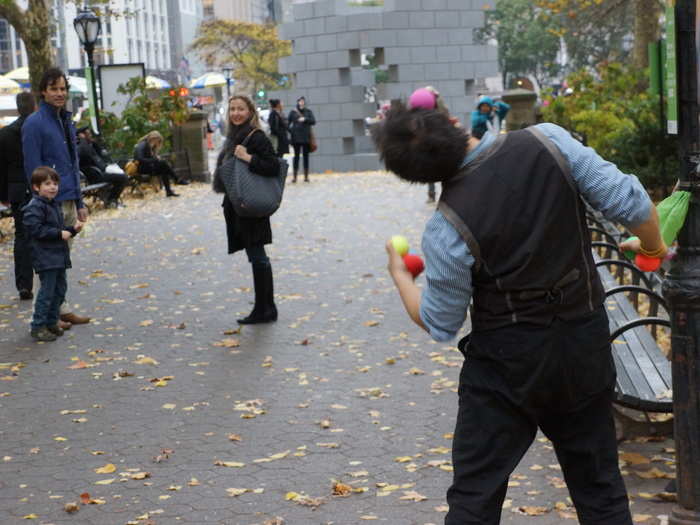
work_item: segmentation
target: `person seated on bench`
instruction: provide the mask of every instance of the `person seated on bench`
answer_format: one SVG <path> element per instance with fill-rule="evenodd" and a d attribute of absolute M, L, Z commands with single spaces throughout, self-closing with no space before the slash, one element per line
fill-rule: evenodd
<path fill-rule="evenodd" d="M 158 154 L 163 145 L 163 137 L 157 130 L 153 130 L 140 139 L 134 150 L 134 158 L 138 163 L 138 168 L 139 174 L 148 175 L 156 175 L 160 177 L 166 192 L 166 197 L 175 197 L 180 196 L 172 190 L 170 184 L 171 179 L 177 184 L 188 184 L 188 181 L 182 180 L 178 180 L 172 167 L 164 160 L 160 158 Z"/>
<path fill-rule="evenodd" d="M 128 181 L 127 177 L 121 169 L 115 170 L 112 161 L 107 152 L 94 138 L 88 125 L 77 129 L 78 143 L 78 153 L 80 169 L 84 174 L 89 184 L 94 184 L 103 182 L 110 183 L 109 194 L 106 200 L 106 207 L 118 207 L 120 196 Z"/>

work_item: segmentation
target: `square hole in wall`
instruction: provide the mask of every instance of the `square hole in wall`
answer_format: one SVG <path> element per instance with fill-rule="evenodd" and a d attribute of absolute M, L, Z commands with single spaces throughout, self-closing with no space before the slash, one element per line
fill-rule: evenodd
<path fill-rule="evenodd" d="M 351 67 L 360 67 L 362 60 L 362 54 L 360 49 L 352 49 L 348 51 L 349 55 L 349 61 Z"/>
<path fill-rule="evenodd" d="M 399 77 L 398 72 L 398 65 L 390 65 L 388 68 L 388 82 L 398 82 Z"/>
<path fill-rule="evenodd" d="M 356 153 L 355 152 L 355 139 L 352 137 L 344 137 L 343 140 L 343 154 L 347 155 Z"/>
<path fill-rule="evenodd" d="M 340 84 L 342 86 L 347 86 L 351 85 L 351 73 L 350 68 L 339 68 Z"/>
<path fill-rule="evenodd" d="M 374 48 L 374 59 L 375 65 L 384 65 L 385 63 L 385 55 L 384 48 Z"/>
<path fill-rule="evenodd" d="M 468 96 L 474 96 L 476 93 L 476 84 L 475 79 L 466 79 L 465 82 L 465 95 Z"/>
<path fill-rule="evenodd" d="M 363 120 L 359 119 L 355 119 L 352 121 L 353 127 L 353 135 L 356 136 L 363 136 L 365 133 L 365 124 Z"/>

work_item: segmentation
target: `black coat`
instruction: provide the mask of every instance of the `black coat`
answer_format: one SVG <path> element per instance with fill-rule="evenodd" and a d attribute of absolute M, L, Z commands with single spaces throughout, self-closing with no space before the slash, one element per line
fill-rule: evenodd
<path fill-rule="evenodd" d="M 272 235 L 269 217 L 259 218 L 240 217 L 236 212 L 228 197 L 224 196 L 222 204 L 225 218 L 228 242 L 228 253 L 233 253 L 239 250 L 258 245 L 272 244 Z M 257 129 L 248 139 L 245 145 L 252 158 L 250 165 L 251 172 L 264 176 L 277 176 L 279 171 L 279 161 L 272 145 L 263 131 Z M 214 175 L 214 189 L 219 192 L 223 192 L 223 186 L 218 169 L 223 163 L 233 156 L 233 151 L 238 144 L 242 143 L 248 133 L 244 132 L 235 137 L 227 139 L 217 161 L 217 169 Z"/>
<path fill-rule="evenodd" d="M 105 151 L 100 147 L 98 143 L 89 141 L 81 138 L 78 143 L 78 153 L 80 169 L 85 175 L 89 183 L 101 182 L 101 177 L 104 173 L 109 162 L 109 159 Z"/>
<path fill-rule="evenodd" d="M 27 117 L 21 117 L 0 130 L 0 201 L 15 203 L 24 203 L 30 198 L 31 194 L 27 178 L 24 171 L 24 159 L 23 155 L 21 129 Z"/>
<path fill-rule="evenodd" d="M 142 174 L 153 174 L 156 169 L 156 166 L 159 160 L 153 153 L 147 140 L 143 140 L 138 142 L 134 149 L 134 159 L 138 161 L 138 171 Z"/>
<path fill-rule="evenodd" d="M 268 122 L 270 129 L 270 134 L 278 138 L 278 142 L 277 151 L 278 155 L 289 153 L 289 145 L 288 126 L 286 120 L 283 116 L 273 109 L 269 114 Z"/>
<path fill-rule="evenodd" d="M 302 123 L 297 121 L 301 116 L 299 108 L 294 108 L 289 114 L 288 118 L 291 135 L 291 144 L 310 144 L 311 128 L 316 122 L 312 111 L 307 108 L 301 110 L 305 119 Z"/>
<path fill-rule="evenodd" d="M 49 200 L 36 194 L 23 209 L 23 225 L 31 241 L 32 253 L 32 263 L 36 272 L 46 271 L 46 270 L 71 268 L 71 262 L 68 242 L 62 239 L 62 230 L 70 231 L 74 236 L 75 230 L 71 227 L 65 227 L 61 204 L 54 200 Z"/>

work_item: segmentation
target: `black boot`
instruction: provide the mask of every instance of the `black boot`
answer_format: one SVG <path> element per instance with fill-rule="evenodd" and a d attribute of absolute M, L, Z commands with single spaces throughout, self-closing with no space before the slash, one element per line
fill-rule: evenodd
<path fill-rule="evenodd" d="M 304 171 L 304 182 L 310 182 L 309 177 L 309 171 L 310 170 L 306 169 Z"/>
<path fill-rule="evenodd" d="M 297 171 L 294 171 L 293 176 L 292 182 L 295 183 L 297 182 Z"/>
<path fill-rule="evenodd" d="M 271 266 L 269 265 L 253 265 L 253 272 L 255 296 L 255 304 L 253 310 L 247 317 L 238 320 L 238 324 L 256 324 L 272 322 L 276 321 L 278 316 L 276 306 L 274 302 L 273 283 L 273 276 Z"/>
<path fill-rule="evenodd" d="M 166 197 L 177 197 L 180 195 L 176 193 L 171 189 L 171 188 L 169 175 L 165 172 L 161 177 L 162 182 L 166 192 Z"/>

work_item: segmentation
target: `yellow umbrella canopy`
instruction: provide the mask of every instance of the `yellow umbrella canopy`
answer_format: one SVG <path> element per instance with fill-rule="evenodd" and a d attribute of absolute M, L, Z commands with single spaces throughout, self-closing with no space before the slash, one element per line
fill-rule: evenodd
<path fill-rule="evenodd" d="M 20 84 L 13 80 L 4 76 L 0 76 L 0 93 L 5 94 L 14 94 L 18 93 L 22 91 Z"/>
<path fill-rule="evenodd" d="M 17 68 L 9 72 L 4 75 L 5 77 L 13 80 L 20 83 L 24 83 L 29 82 L 29 71 L 27 66 L 23 67 Z"/>

